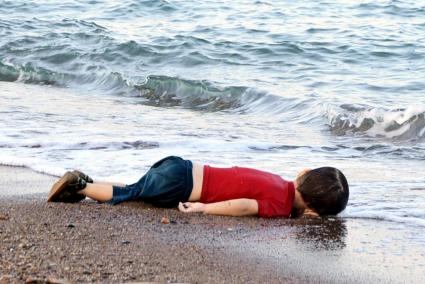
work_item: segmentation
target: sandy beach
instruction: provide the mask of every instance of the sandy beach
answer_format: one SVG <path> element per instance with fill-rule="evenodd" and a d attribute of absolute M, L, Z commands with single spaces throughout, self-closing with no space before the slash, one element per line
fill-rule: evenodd
<path fill-rule="evenodd" d="M 106 205 L 87 200 L 77 204 L 45 203 L 46 194 L 55 178 L 37 173 L 25 168 L 1 166 L 0 171 L 1 184 L 0 215 L 0 236 L 2 243 L 0 250 L 0 283 L 76 283 L 93 282 L 118 283 L 151 281 L 158 282 L 221 283 L 377 283 L 420 283 L 425 270 L 425 256 L 424 247 L 415 245 L 415 237 L 419 239 L 420 229 L 416 231 L 396 230 L 386 222 L 375 220 L 345 219 L 301 219 L 297 220 L 248 218 L 238 218 L 183 214 L 173 209 L 158 209 L 145 204 L 133 202 L 115 206 Z M 19 195 L 12 194 L 20 187 L 33 188 L 33 194 Z M 164 224 L 163 216 L 169 220 L 169 224 Z"/>
<path fill-rule="evenodd" d="M 425 58 L 424 21 L 425 1 L 190 1 L 111 1 L 52 0 L 48 1 L 0 1 L 0 283 L 408 283 L 425 283 Z M 87 199 L 75 204 L 47 203 L 47 196 L 56 179 L 70 169 L 82 170 L 95 180 L 133 184 L 154 164 L 167 156 L 178 156 L 196 163 L 219 168 L 249 168 L 275 174 L 290 182 L 306 169 L 318 169 L 312 183 L 316 193 L 325 188 L 334 190 L 337 184 L 323 186 L 322 182 L 330 177 L 322 167 L 337 168 L 345 177 L 350 188 L 347 207 L 338 216 L 317 218 L 283 219 L 241 218 L 180 213 L 177 209 L 162 209 L 140 202 L 127 202 L 114 206 Z M 277 180 L 267 174 L 237 174 L 251 170 L 216 170 L 229 178 L 229 184 L 219 174 L 203 179 L 211 194 L 201 194 L 203 200 L 253 198 L 260 201 L 258 212 L 281 211 Z M 230 203 L 252 205 L 246 208 L 254 211 L 256 203 L 251 200 Z M 230 205 L 223 210 L 244 208 Z M 315 205 L 304 196 L 309 206 Z"/>

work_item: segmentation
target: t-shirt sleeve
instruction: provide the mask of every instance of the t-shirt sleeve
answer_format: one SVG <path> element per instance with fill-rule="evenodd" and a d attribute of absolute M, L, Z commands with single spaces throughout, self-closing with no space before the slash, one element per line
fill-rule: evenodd
<path fill-rule="evenodd" d="M 284 202 L 277 200 L 269 199 L 266 199 L 262 200 L 257 200 L 258 206 L 258 215 L 261 217 L 265 218 L 282 217 L 289 217 L 291 212 L 291 207 L 286 204 Z"/>

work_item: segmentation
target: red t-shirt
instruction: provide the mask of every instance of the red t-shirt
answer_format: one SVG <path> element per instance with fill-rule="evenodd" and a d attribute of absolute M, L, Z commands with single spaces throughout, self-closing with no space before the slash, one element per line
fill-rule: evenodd
<path fill-rule="evenodd" d="M 249 168 L 238 167 L 224 168 L 218 168 L 205 165 L 204 170 L 203 183 L 201 197 L 201 202 L 205 203 L 209 203 L 242 198 L 255 199 L 258 203 L 259 210 L 258 215 L 261 217 L 289 217 L 290 215 L 295 194 L 295 190 L 293 182 L 286 181 L 279 176 L 271 173 Z"/>

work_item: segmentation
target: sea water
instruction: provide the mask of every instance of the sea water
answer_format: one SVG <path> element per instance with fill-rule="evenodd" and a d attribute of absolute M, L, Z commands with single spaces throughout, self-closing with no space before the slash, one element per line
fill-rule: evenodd
<path fill-rule="evenodd" d="M 167 155 L 180 155 L 188 159 L 219 166 L 241 165 L 271 171 L 291 180 L 300 169 L 327 166 L 339 167 L 346 175 L 350 185 L 350 201 L 342 216 L 346 218 L 371 218 L 388 220 L 400 225 L 425 227 L 425 3 L 421 1 L 179 1 L 80 1 L 76 0 L 56 1 L 0 1 L 0 137 L 0 164 L 18 165 L 58 176 L 68 169 L 78 168 L 99 179 L 134 182 L 157 160 Z"/>

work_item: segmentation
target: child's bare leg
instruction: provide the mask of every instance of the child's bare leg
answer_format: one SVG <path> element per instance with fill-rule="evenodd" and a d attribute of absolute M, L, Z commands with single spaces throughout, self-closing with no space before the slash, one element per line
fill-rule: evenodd
<path fill-rule="evenodd" d="M 113 196 L 113 185 L 111 184 L 99 183 L 87 183 L 86 187 L 82 190 L 77 193 L 79 193 L 85 195 L 85 196 L 100 202 L 105 202 L 111 200 Z"/>
<path fill-rule="evenodd" d="M 126 186 L 126 184 L 115 182 L 107 182 L 99 181 L 95 181 L 95 184 L 111 185 L 113 186 L 124 187 Z"/>

